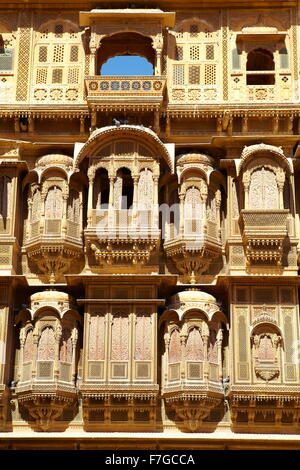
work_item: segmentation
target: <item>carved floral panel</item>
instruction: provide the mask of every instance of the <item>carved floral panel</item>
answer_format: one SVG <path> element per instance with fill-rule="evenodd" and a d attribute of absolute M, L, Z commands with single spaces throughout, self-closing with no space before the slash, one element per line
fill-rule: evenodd
<path fill-rule="evenodd" d="M 189 333 L 186 344 L 186 360 L 195 361 L 202 361 L 204 360 L 204 356 L 203 341 L 200 332 L 198 328 L 192 328 L 189 332 Z"/>
<path fill-rule="evenodd" d="M 24 362 L 28 362 L 32 361 L 33 357 L 33 331 L 32 329 L 27 332 L 25 343 L 24 346 Z"/>
<path fill-rule="evenodd" d="M 105 324 L 104 315 L 96 314 L 98 315 L 92 315 L 90 319 L 89 336 L 89 341 L 88 356 L 89 360 L 104 360 L 105 356 L 105 340 L 104 342 L 105 334 Z"/>
<path fill-rule="evenodd" d="M 169 363 L 177 363 L 181 361 L 181 351 L 180 336 L 179 332 L 176 328 L 172 333 L 171 335 L 169 347 Z"/>
<path fill-rule="evenodd" d="M 128 360 L 129 356 L 129 320 L 127 315 L 115 314 L 113 319 L 112 328 L 111 351 L 111 360 Z"/>
<path fill-rule="evenodd" d="M 54 332 L 53 328 L 49 327 L 47 327 L 43 329 L 43 330 L 40 337 L 38 347 L 38 360 L 43 361 L 50 361 L 55 359 L 55 339 Z"/>
<path fill-rule="evenodd" d="M 49 190 L 46 197 L 45 204 L 45 219 L 62 219 L 63 215 L 63 198 L 61 189 L 55 186 L 54 186 L 49 189 Z"/>
<path fill-rule="evenodd" d="M 145 314 L 143 315 L 138 315 L 136 319 L 136 335 L 135 358 L 137 360 L 151 360 L 151 346 L 152 338 L 151 319 L 150 315 Z"/>

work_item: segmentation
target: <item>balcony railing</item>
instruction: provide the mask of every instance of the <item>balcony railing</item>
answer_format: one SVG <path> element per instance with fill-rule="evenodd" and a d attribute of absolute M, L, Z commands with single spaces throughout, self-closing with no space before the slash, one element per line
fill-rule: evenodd
<path fill-rule="evenodd" d="M 287 220 L 289 211 L 284 209 L 256 210 L 241 210 L 240 221 L 242 228 L 242 237 L 248 264 L 266 262 L 281 265 L 282 261 L 283 247 L 284 241 L 287 235 Z"/>
<path fill-rule="evenodd" d="M 159 76 L 90 76 L 85 79 L 87 94 L 87 100 L 89 103 L 100 104 L 114 104 L 119 103 L 123 105 L 130 104 L 142 104 L 148 107 L 155 106 L 161 104 L 166 80 Z"/>

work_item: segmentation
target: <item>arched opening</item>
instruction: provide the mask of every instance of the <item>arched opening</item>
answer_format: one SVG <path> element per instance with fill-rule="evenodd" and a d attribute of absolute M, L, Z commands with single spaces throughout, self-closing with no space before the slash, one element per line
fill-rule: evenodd
<path fill-rule="evenodd" d="M 103 168 L 99 168 L 96 173 L 94 183 L 93 204 L 93 208 L 96 209 L 100 208 L 103 209 L 107 209 L 109 201 L 109 179 L 107 170 Z"/>
<path fill-rule="evenodd" d="M 194 186 L 187 188 L 185 197 L 184 206 L 184 228 L 185 234 L 200 234 L 202 228 L 203 208 L 202 201 L 199 189 Z"/>
<path fill-rule="evenodd" d="M 115 183 L 115 193 L 114 198 L 115 204 L 117 209 L 128 209 L 132 207 L 133 199 L 133 181 L 130 170 L 126 168 L 122 168 L 117 171 L 117 175 Z"/>
<path fill-rule="evenodd" d="M 97 69 L 96 73 L 102 75 L 143 75 L 143 72 L 137 73 L 127 73 L 128 67 L 124 67 L 124 58 L 128 65 L 135 63 L 135 71 L 139 69 L 139 65 L 145 68 L 146 64 L 150 71 L 154 67 L 155 61 L 155 51 L 152 45 L 152 40 L 149 38 L 137 33 L 129 32 L 124 33 L 118 33 L 111 36 L 105 37 L 102 41 L 97 53 Z M 115 65 L 119 71 L 114 70 L 114 74 L 110 72 Z M 114 57 L 115 61 L 108 61 Z M 144 61 L 140 61 L 143 57 Z M 147 73 L 149 76 L 151 73 Z"/>
<path fill-rule="evenodd" d="M 114 57 L 107 60 L 102 66 L 100 70 L 100 75 L 105 76 L 148 76 L 154 74 L 154 69 L 152 64 L 146 59 L 142 57 L 135 55 L 118 55 Z"/>
<path fill-rule="evenodd" d="M 275 66 L 273 54 L 267 50 L 258 48 L 253 50 L 248 53 L 246 69 L 247 73 L 247 85 L 275 85 Z M 268 73 L 269 71 L 273 71 L 273 73 Z M 252 72 L 259 72 L 257 73 L 250 73 Z"/>

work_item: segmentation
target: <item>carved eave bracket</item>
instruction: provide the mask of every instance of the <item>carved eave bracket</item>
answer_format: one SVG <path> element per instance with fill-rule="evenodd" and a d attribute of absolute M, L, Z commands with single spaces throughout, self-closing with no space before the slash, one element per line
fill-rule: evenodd
<path fill-rule="evenodd" d="M 189 242 L 188 240 L 179 239 L 171 242 L 167 242 L 164 246 L 167 257 L 171 259 L 175 264 L 178 271 L 188 279 L 191 284 L 196 283 L 197 277 L 206 272 L 209 266 L 222 252 L 222 247 L 221 243 L 217 243 L 211 244 L 207 242 L 197 243 L 197 241 L 193 241 Z"/>
<path fill-rule="evenodd" d="M 165 397 L 165 403 L 175 410 L 176 414 L 183 422 L 182 427 L 184 431 L 191 432 L 198 432 L 200 431 L 204 421 L 209 415 L 212 409 L 220 405 L 223 401 L 223 397 L 219 397 L 211 396 L 207 393 L 198 394 L 196 393 L 191 394 L 183 392 L 174 396 Z"/>
<path fill-rule="evenodd" d="M 129 238 L 103 239 L 99 239 L 96 241 L 90 242 L 90 248 L 98 264 L 102 266 L 106 264 L 127 263 L 135 265 L 141 265 L 148 262 L 153 251 L 157 250 L 159 243 L 159 237 L 149 238 L 145 238 L 138 238 L 134 240 Z"/>
<path fill-rule="evenodd" d="M 19 403 L 27 409 L 31 417 L 35 420 L 35 424 L 38 430 L 43 431 L 49 431 L 53 425 L 54 421 L 58 419 L 62 414 L 65 408 L 73 406 L 75 402 L 75 398 L 71 396 L 66 396 L 48 393 L 44 394 L 33 393 L 28 395 L 18 397 Z"/>
<path fill-rule="evenodd" d="M 50 283 L 54 283 L 63 279 L 63 275 L 70 269 L 71 264 L 74 260 L 79 258 L 82 253 L 82 249 L 74 249 L 54 243 L 52 244 L 46 244 L 39 247 L 29 248 L 26 247 L 28 258 L 36 264 L 41 272 L 46 276 Z"/>

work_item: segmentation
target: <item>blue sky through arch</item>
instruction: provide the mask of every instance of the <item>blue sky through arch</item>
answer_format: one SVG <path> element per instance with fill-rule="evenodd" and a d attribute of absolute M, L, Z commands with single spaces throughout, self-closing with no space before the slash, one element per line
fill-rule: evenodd
<path fill-rule="evenodd" d="M 115 76 L 145 75 L 153 75 L 153 68 L 152 64 L 142 57 L 138 56 L 115 56 L 115 57 L 108 59 L 102 66 L 100 70 L 100 75 Z"/>

